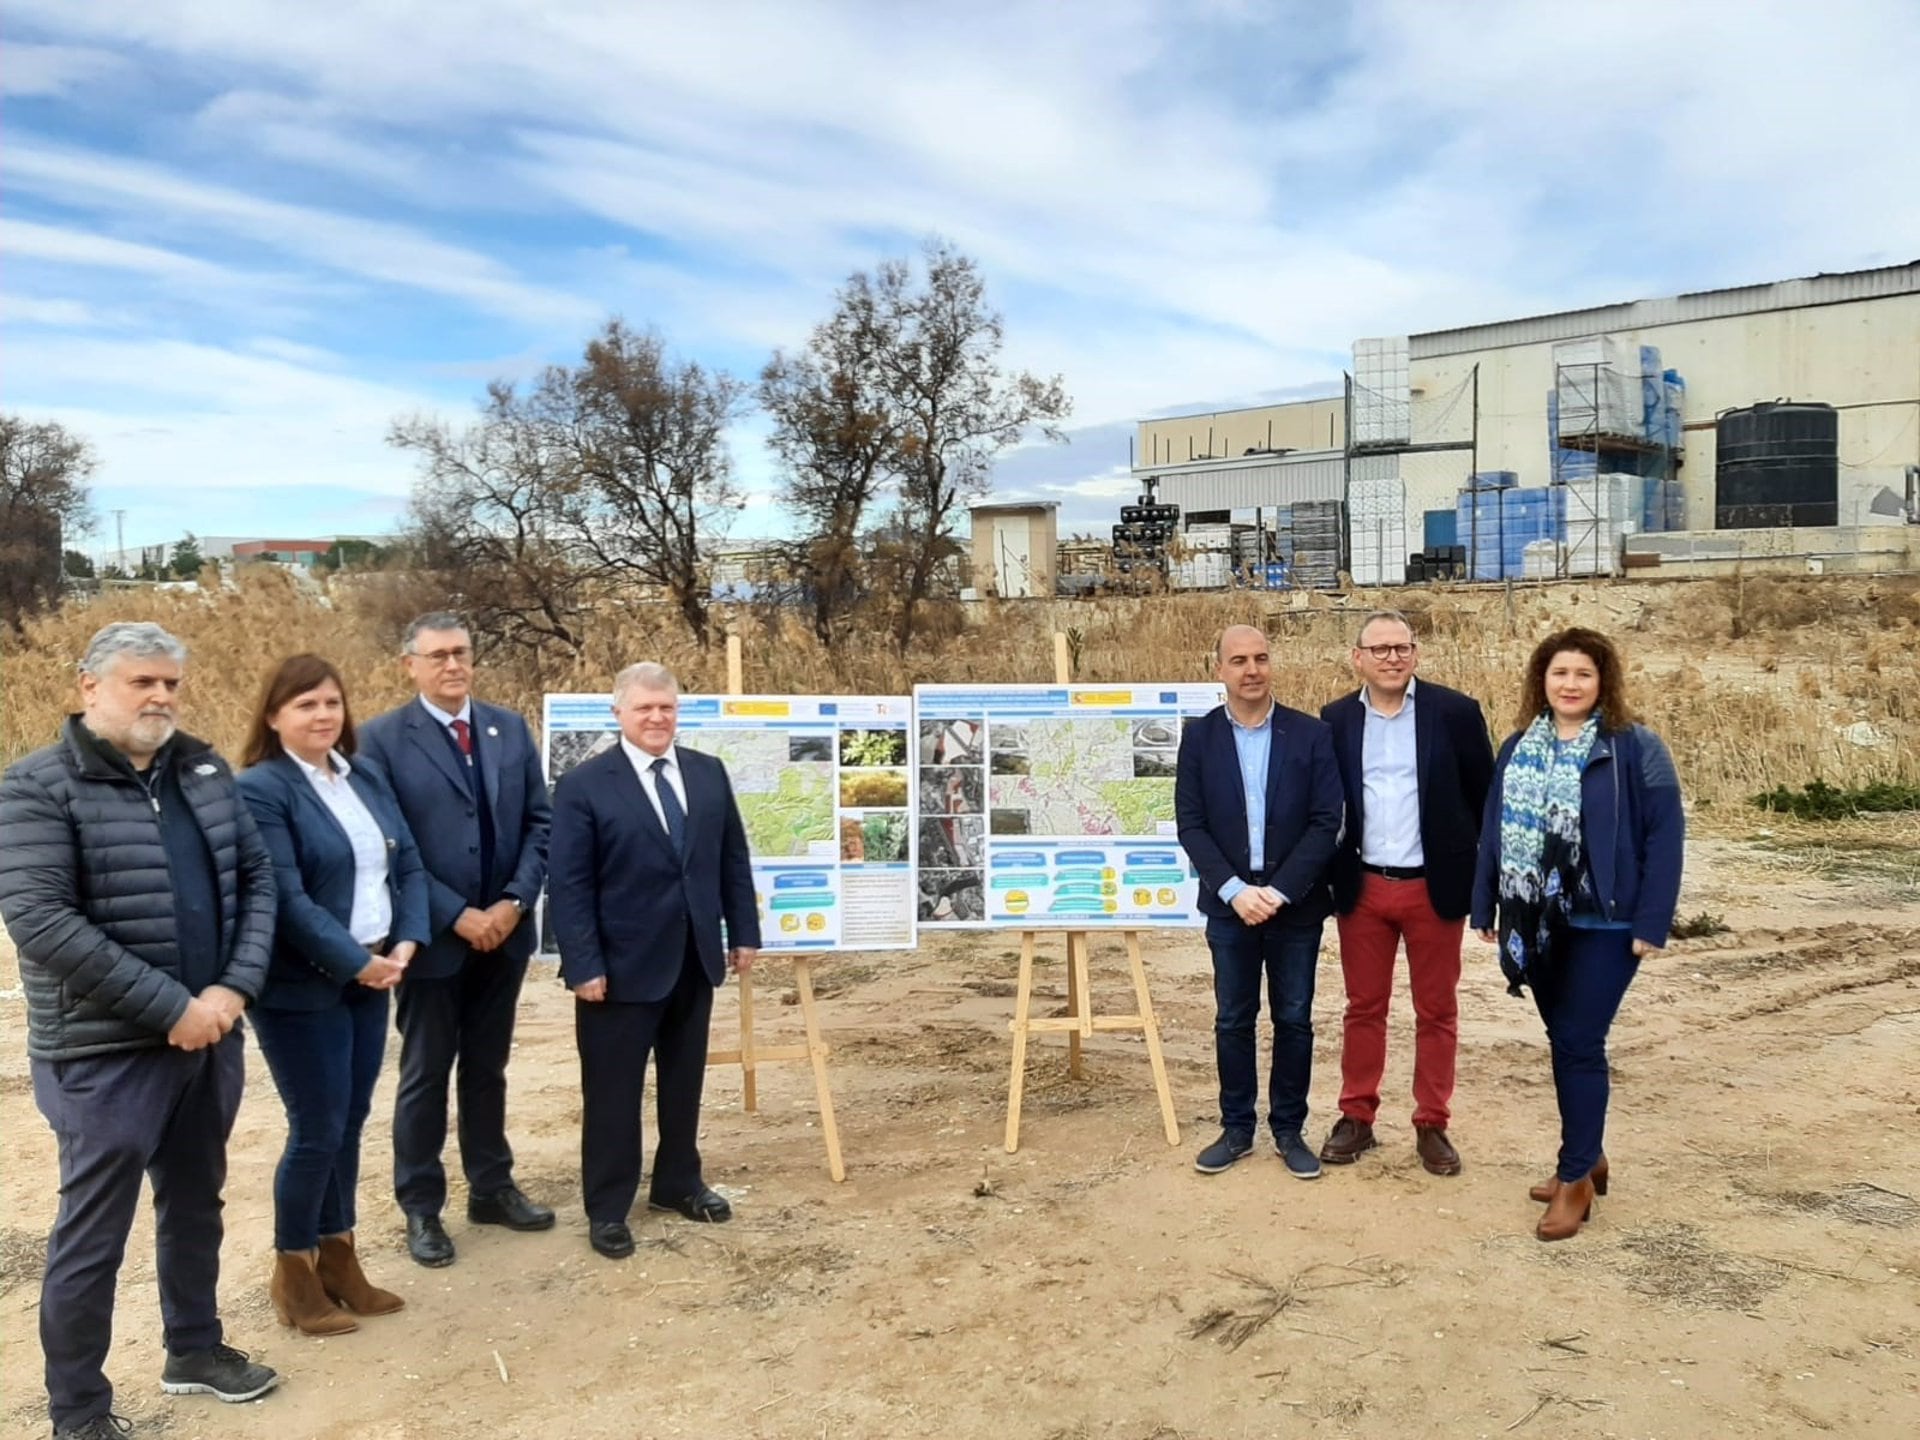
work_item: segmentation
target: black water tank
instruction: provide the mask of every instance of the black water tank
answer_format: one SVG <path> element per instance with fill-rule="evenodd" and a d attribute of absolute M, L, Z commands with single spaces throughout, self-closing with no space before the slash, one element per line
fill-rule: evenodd
<path fill-rule="evenodd" d="M 1836 525 L 1838 521 L 1837 411 L 1828 404 L 1775 402 L 1724 412 L 1717 419 L 1715 525 L 1717 529 Z"/>

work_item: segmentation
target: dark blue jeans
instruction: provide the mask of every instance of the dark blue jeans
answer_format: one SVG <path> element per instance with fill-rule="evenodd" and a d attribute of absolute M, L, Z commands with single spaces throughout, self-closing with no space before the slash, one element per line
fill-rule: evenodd
<path fill-rule="evenodd" d="M 347 987 L 338 1002 L 320 1010 L 255 1009 L 253 1026 L 287 1113 L 288 1137 L 275 1176 L 275 1248 L 282 1251 L 312 1251 L 322 1235 L 343 1234 L 355 1228 L 361 1137 L 383 1058 L 389 994 L 356 984 Z"/>
<path fill-rule="evenodd" d="M 1216 1045 L 1222 1128 L 1252 1138 L 1257 1122 L 1258 1088 L 1256 1031 L 1264 975 L 1275 1033 L 1269 1086 L 1269 1119 L 1276 1136 L 1305 1129 L 1312 1060 L 1313 1036 L 1311 1013 L 1323 921 L 1306 924 L 1280 919 L 1253 927 L 1232 916 L 1207 920 L 1206 933 L 1214 965 L 1216 1001 Z"/>
<path fill-rule="evenodd" d="M 1632 934 L 1624 928 L 1590 929 L 1570 929 L 1565 956 L 1548 966 L 1532 986 L 1535 1001 L 1548 1032 L 1562 1135 L 1557 1174 L 1564 1183 L 1584 1180 L 1602 1155 L 1610 1086 L 1606 1040 L 1617 1011 L 1640 963 L 1632 953 Z"/>
<path fill-rule="evenodd" d="M 55 1426 L 76 1428 L 110 1410 L 113 1392 L 103 1370 L 113 1337 L 115 1286 L 145 1175 L 152 1183 L 155 1218 L 155 1258 L 165 1343 L 170 1354 L 182 1355 L 212 1348 L 224 1339 L 216 1301 L 228 1140 L 245 1087 L 244 1031 L 239 1026 L 213 1046 L 189 1052 L 164 1045 L 64 1060 L 30 1061 L 35 1100 L 58 1139 L 60 1199 L 43 1274 L 39 1320 L 50 1414 Z"/>

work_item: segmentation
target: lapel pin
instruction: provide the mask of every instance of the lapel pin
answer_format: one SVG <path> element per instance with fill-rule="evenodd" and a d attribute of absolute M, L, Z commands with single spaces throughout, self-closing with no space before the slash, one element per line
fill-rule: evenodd
<path fill-rule="evenodd" d="M 499 733 L 496 727 L 489 725 L 485 733 L 490 737 L 497 738 Z"/>
<path fill-rule="evenodd" d="M 208 776 L 218 773 L 218 767 L 209 763 L 204 763 L 194 767 L 194 773 L 203 776 Z"/>

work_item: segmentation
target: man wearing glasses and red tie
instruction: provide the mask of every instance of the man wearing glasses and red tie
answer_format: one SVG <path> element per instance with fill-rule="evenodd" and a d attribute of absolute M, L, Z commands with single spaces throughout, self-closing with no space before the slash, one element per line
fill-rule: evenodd
<path fill-rule="evenodd" d="M 1415 1021 L 1414 1110 L 1416 1149 L 1424 1168 L 1437 1176 L 1458 1174 L 1462 1160 L 1447 1135 L 1456 1064 L 1462 933 L 1470 902 L 1480 822 L 1494 760 L 1484 716 L 1476 700 L 1438 684 L 1415 681 L 1419 649 L 1406 616 L 1379 610 L 1364 618 L 1350 656 L 1361 689 L 1324 707 L 1320 717 L 1331 726 L 1345 796 L 1346 830 L 1331 872 L 1346 995 L 1339 1118 L 1318 1154 L 1325 1164 L 1349 1164 L 1378 1144 L 1373 1131 L 1386 1055 L 1387 1019 L 1397 949 L 1405 941 Z"/>
<path fill-rule="evenodd" d="M 396 1021 L 402 1040 L 393 1139 L 396 1196 L 406 1217 L 408 1252 L 423 1266 L 451 1264 L 456 1252 L 440 1218 L 448 1186 L 441 1157 L 446 1138 L 449 1082 L 458 1064 L 458 1142 L 468 1187 L 468 1221 L 526 1231 L 551 1228 L 554 1212 L 524 1196 L 512 1180 L 513 1153 L 505 1135 L 506 1075 L 518 998 L 537 933 L 532 913 L 545 881 L 551 809 L 538 749 L 521 715 L 473 698 L 474 652 L 469 630 L 457 615 L 436 611 L 413 620 L 402 643 L 402 662 L 418 693 L 417 699 L 367 722 L 360 730 L 358 763 L 367 763 L 389 781 L 419 848 L 429 881 L 430 943 L 416 954 L 397 993 Z"/>

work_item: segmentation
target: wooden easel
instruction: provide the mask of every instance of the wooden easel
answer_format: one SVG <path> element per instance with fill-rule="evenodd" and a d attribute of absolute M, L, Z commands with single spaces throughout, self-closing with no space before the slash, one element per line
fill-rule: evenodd
<path fill-rule="evenodd" d="M 797 953 L 792 960 L 806 1037 L 805 1043 L 762 1047 L 755 1044 L 753 1012 L 754 984 L 752 970 L 736 975 L 739 989 L 740 1044 L 737 1050 L 709 1051 L 708 1066 L 739 1064 L 743 1072 L 743 1108 L 749 1113 L 757 1113 L 757 1067 L 759 1063 L 807 1059 L 812 1067 L 831 1179 L 843 1183 L 845 1175 L 827 1069 L 828 1048 L 820 1032 L 809 957 Z M 728 694 L 745 694 L 741 639 L 735 635 L 727 636 Z"/>
<path fill-rule="evenodd" d="M 1179 1135 L 1157 1023 L 1153 1010 L 1137 929 L 1123 932 L 1136 997 L 1137 1013 L 1095 1017 L 1091 1012 L 1089 973 L 1090 932 L 1077 930 L 1066 931 L 1067 950 L 1068 1016 L 1034 1018 L 1031 1013 L 1034 962 L 1038 931 L 1022 931 L 1016 1006 L 1011 1026 L 1013 1042 L 1005 1148 L 1010 1153 L 1017 1151 L 1028 1039 L 1030 1034 L 1063 1032 L 1068 1035 L 1069 1073 L 1075 1079 L 1083 1078 L 1082 1043 L 1097 1033 L 1141 1031 L 1144 1035 L 1168 1144 L 1178 1145 Z M 1054 634 L 1056 684 L 1065 685 L 1071 681 L 1067 636 Z"/>

